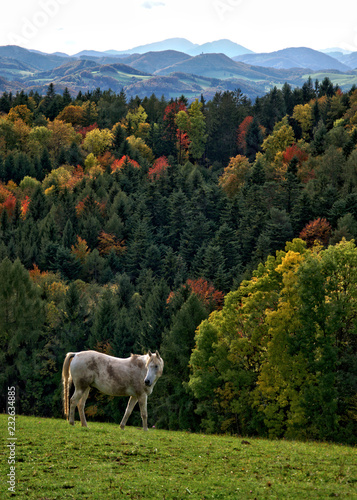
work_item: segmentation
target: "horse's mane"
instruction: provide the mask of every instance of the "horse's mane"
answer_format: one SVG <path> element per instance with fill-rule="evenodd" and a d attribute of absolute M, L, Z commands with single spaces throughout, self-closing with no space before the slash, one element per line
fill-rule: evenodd
<path fill-rule="evenodd" d="M 141 357 L 141 355 L 135 354 L 131 354 L 131 361 L 132 361 L 134 365 L 136 365 L 141 368 L 145 366 L 145 363 L 140 359 Z"/>

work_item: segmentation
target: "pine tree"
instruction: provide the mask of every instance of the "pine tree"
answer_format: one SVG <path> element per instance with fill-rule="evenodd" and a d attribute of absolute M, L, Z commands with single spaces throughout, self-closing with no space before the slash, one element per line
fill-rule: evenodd
<path fill-rule="evenodd" d="M 3 397 L 7 392 L 7 386 L 16 385 L 20 390 L 21 396 L 18 411 L 21 412 L 21 405 L 25 404 L 25 400 L 34 395 L 28 394 L 27 382 L 33 375 L 39 340 L 45 320 L 45 314 L 43 302 L 40 296 L 41 292 L 38 287 L 32 282 L 28 273 L 18 259 L 13 263 L 6 257 L 0 264 L 0 360 L 2 368 L 0 377 L 1 393 Z M 6 407 L 5 401 L 3 407 Z"/>
<path fill-rule="evenodd" d="M 171 362 L 165 364 L 165 371 L 162 380 L 162 395 L 156 397 L 161 402 L 158 406 L 165 405 L 166 412 L 157 413 L 158 425 L 170 429 L 183 429 L 198 430 L 199 420 L 195 414 L 195 402 L 192 396 L 185 387 L 189 380 L 189 363 L 191 352 L 195 344 L 195 332 L 199 324 L 208 317 L 208 313 L 205 307 L 196 294 L 191 294 L 188 299 L 182 306 L 174 316 L 170 330 L 164 333 L 161 350 L 162 358 Z"/>

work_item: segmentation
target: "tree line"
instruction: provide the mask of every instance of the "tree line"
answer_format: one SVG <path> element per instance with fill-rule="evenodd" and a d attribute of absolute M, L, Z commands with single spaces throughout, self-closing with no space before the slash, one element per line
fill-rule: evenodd
<path fill-rule="evenodd" d="M 217 93 L 211 101 L 161 98 L 127 99 L 125 94 L 99 90 L 72 97 L 67 90 L 60 96 L 50 84 L 45 97 L 34 93 L 3 94 L 0 100 L 0 299 L 1 386 L 18 385 L 20 412 L 48 416 L 61 416 L 60 370 L 66 352 L 94 348 L 120 357 L 157 348 L 165 360 L 165 373 L 153 398 L 152 418 L 159 427 L 278 436 L 351 441 L 356 412 L 356 344 L 353 323 L 355 308 L 353 298 L 355 248 L 352 240 L 357 236 L 357 89 L 343 93 L 327 79 L 320 83 L 309 80 L 300 88 L 293 89 L 287 84 L 251 102 L 238 91 Z M 87 409 L 92 417 L 119 420 L 125 404 L 93 393 Z"/>

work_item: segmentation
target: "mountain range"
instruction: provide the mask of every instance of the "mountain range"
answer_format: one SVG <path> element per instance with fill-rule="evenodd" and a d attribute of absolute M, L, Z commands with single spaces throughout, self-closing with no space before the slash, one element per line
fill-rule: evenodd
<path fill-rule="evenodd" d="M 48 54 L 11 45 L 0 47 L 0 93 L 4 91 L 33 90 L 44 94 L 49 83 L 54 83 L 57 92 L 63 91 L 67 87 L 74 96 L 79 92 L 91 91 L 100 86 L 101 90 L 111 89 L 116 92 L 123 90 L 129 96 L 149 96 L 153 93 L 166 98 L 176 97 L 183 94 L 190 100 L 202 95 L 209 100 L 217 91 L 234 90 L 238 88 L 251 99 L 266 93 L 275 85 L 280 86 L 287 82 L 293 87 L 300 86 L 309 78 L 321 80 L 327 75 L 334 84 L 349 90 L 357 81 L 357 52 L 346 52 L 335 49 L 319 51 L 304 47 L 283 49 L 275 52 L 257 54 L 242 46 L 228 40 L 220 40 L 198 46 L 183 38 L 174 38 L 153 44 L 141 46 L 125 51 L 108 50 L 103 52 L 88 50 L 71 55 L 60 53 Z"/>

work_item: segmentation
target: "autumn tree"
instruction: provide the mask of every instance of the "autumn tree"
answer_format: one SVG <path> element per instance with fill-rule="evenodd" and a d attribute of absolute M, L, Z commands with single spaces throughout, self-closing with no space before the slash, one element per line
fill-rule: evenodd
<path fill-rule="evenodd" d="M 318 243 L 327 246 L 331 233 L 332 228 L 328 221 L 324 218 L 318 218 L 313 221 L 309 222 L 300 233 L 300 238 L 306 241 L 309 248 L 316 243 Z"/>
<path fill-rule="evenodd" d="M 77 126 L 83 125 L 83 118 L 84 110 L 82 106 L 74 105 L 71 104 L 67 106 L 58 114 L 57 119 L 68 123 L 70 123 L 75 127 L 79 127 Z"/>
<path fill-rule="evenodd" d="M 243 187 L 247 178 L 247 175 L 251 168 L 251 166 L 247 158 L 241 155 L 237 155 L 236 157 L 230 159 L 230 161 L 227 167 L 226 166 L 222 175 L 219 179 L 219 184 L 228 196 L 231 197 L 235 196 Z"/>
<path fill-rule="evenodd" d="M 111 148 L 113 141 L 114 137 L 112 132 L 108 129 L 101 129 L 95 128 L 86 134 L 86 136 L 83 142 L 83 147 L 88 153 L 92 153 L 96 156 L 101 155 L 107 150 Z"/>

